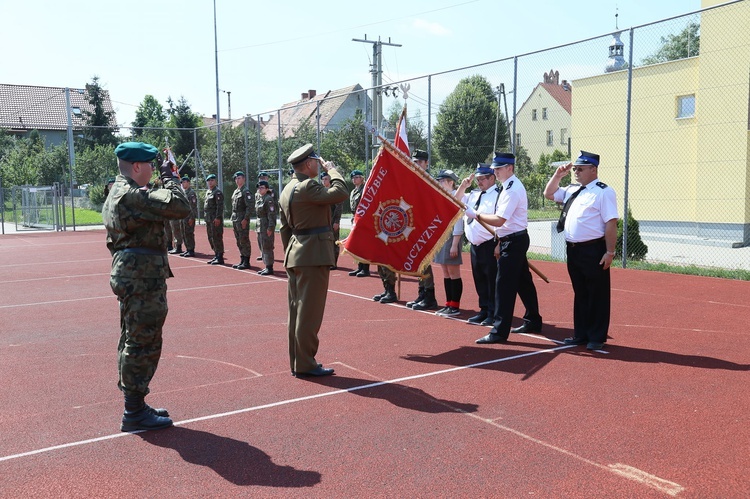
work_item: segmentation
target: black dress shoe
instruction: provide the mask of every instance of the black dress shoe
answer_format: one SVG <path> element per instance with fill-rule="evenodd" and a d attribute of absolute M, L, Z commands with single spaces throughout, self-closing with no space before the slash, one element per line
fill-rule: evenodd
<path fill-rule="evenodd" d="M 604 343 L 598 342 L 588 342 L 586 346 L 587 350 L 600 350 L 604 347 Z"/>
<path fill-rule="evenodd" d="M 334 368 L 325 368 L 319 365 L 317 367 L 309 371 L 305 372 L 296 372 L 293 374 L 297 377 L 312 376 L 320 377 L 321 376 L 326 376 L 334 374 Z"/>
<path fill-rule="evenodd" d="M 565 338 L 562 342 L 566 345 L 579 345 L 586 344 L 587 340 L 582 338 L 572 337 L 568 338 Z"/>
<path fill-rule="evenodd" d="M 370 272 L 368 271 L 360 270 L 354 275 L 357 277 L 368 277 L 370 276 Z"/>
<path fill-rule="evenodd" d="M 492 317 L 488 317 L 479 324 L 482 326 L 493 326 L 494 324 L 494 320 Z"/>
<path fill-rule="evenodd" d="M 359 272 L 360 270 L 358 269 L 356 269 L 351 271 L 347 274 L 350 276 L 356 276 Z"/>
<path fill-rule="evenodd" d="M 502 337 L 501 335 L 494 333 L 489 333 L 489 334 L 475 341 L 478 344 L 486 344 L 503 343 L 507 342 L 507 337 Z"/>
<path fill-rule="evenodd" d="M 541 332 L 541 325 L 533 325 L 529 322 L 525 322 L 519 327 L 515 328 L 511 328 L 511 332 L 519 334 L 527 333 L 531 333 L 540 334 Z"/>
<path fill-rule="evenodd" d="M 488 316 L 486 312 L 480 312 L 480 313 L 469 318 L 467 321 L 469 324 L 480 325 Z"/>

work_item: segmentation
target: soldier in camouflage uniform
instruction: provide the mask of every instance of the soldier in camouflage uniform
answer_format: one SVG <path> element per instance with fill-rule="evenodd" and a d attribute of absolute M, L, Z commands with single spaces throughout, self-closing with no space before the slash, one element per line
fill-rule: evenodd
<path fill-rule="evenodd" d="M 206 224 L 208 240 L 211 248 L 214 252 L 214 258 L 205 263 L 215 265 L 224 265 L 223 223 L 224 199 L 222 191 L 217 188 L 217 178 L 215 174 L 211 174 L 206 177 L 207 188 L 204 204 L 204 219 Z"/>
<path fill-rule="evenodd" d="M 257 182 L 257 190 L 255 200 L 255 207 L 258 218 L 256 228 L 258 244 L 262 252 L 262 259 L 265 267 L 258 272 L 259 275 L 273 275 L 274 251 L 274 234 L 276 222 L 276 208 L 274 198 L 270 191 L 269 184 L 266 180 Z"/>
<path fill-rule="evenodd" d="M 181 256 L 186 257 L 195 257 L 195 223 L 198 216 L 198 200 L 197 193 L 192 189 L 190 179 L 186 174 L 181 180 L 182 188 L 186 198 L 187 198 L 190 206 L 190 214 L 184 219 L 180 221 L 186 250 Z"/>
<path fill-rule="evenodd" d="M 270 174 L 266 171 L 260 171 L 258 175 L 258 182 L 265 181 L 268 185 L 267 191 L 271 196 L 273 200 L 274 204 L 277 204 L 277 197 L 275 193 L 274 189 L 270 182 Z M 263 249 L 260 245 L 262 241 L 258 241 L 259 246 L 259 250 L 260 254 L 256 259 L 258 261 L 263 261 Z M 262 199 L 256 190 L 255 197 L 255 201 L 256 207 Z M 257 226 L 256 231 L 257 233 Z"/>
<path fill-rule="evenodd" d="M 364 187 L 364 179 L 363 172 L 359 170 L 353 170 L 350 174 L 350 178 L 354 186 L 350 194 L 350 207 L 353 219 L 356 213 L 356 209 L 361 199 Z M 370 276 L 369 264 L 358 263 L 358 267 L 347 274 L 350 276 L 363 277 Z"/>
<path fill-rule="evenodd" d="M 340 248 L 337 243 L 340 239 L 340 223 L 343 212 L 344 201 L 331 206 L 332 214 L 332 227 L 334 238 L 334 250 L 335 262 L 330 270 L 337 270 L 337 263 L 340 252 Z M 331 180 L 330 175 L 324 171 L 320 175 L 322 184 L 327 188 L 331 188 Z"/>
<path fill-rule="evenodd" d="M 245 174 L 238 170 L 233 176 L 237 187 L 233 193 L 232 198 L 232 212 L 231 217 L 235 238 L 240 254 L 240 262 L 231 267 L 241 270 L 250 268 L 249 260 L 251 253 L 251 248 L 249 236 L 249 224 L 252 212 L 254 206 L 252 193 L 249 191 L 245 183 Z"/>
<path fill-rule="evenodd" d="M 102 209 L 102 216 L 107 232 L 107 246 L 113 256 L 110 285 L 119 301 L 121 332 L 118 348 L 119 386 L 125 397 L 125 410 L 122 418 L 121 431 L 132 431 L 157 429 L 173 426 L 166 409 L 153 409 L 144 400 L 149 391 L 149 385 L 160 359 L 162 344 L 162 328 L 168 312 L 166 278 L 171 277 L 165 239 L 165 221 L 183 219 L 189 212 L 189 203 L 173 178 L 171 169 L 163 164 L 159 171 L 165 188 L 147 189 L 153 170 L 152 161 L 159 151 L 153 146 L 139 142 L 125 142 L 115 149 L 120 172 Z"/>

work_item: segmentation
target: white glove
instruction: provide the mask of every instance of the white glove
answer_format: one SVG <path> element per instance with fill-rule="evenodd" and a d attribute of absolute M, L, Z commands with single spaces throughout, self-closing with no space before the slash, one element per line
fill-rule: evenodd
<path fill-rule="evenodd" d="M 477 214 L 474 209 L 469 206 L 467 206 L 465 212 L 466 215 L 469 219 L 473 219 L 472 220 L 477 218 Z"/>

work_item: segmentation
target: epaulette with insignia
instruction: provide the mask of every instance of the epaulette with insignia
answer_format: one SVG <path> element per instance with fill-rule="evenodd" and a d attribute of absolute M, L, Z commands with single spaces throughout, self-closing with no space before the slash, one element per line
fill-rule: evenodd
<path fill-rule="evenodd" d="M 511 180 L 508 184 L 507 189 L 510 189 L 512 186 L 514 182 L 514 181 Z"/>
<path fill-rule="evenodd" d="M 497 186 L 493 189 L 497 192 L 500 192 L 500 188 L 501 187 Z"/>
<path fill-rule="evenodd" d="M 596 183 L 597 186 L 603 189 L 607 188 L 607 184 L 604 183 L 600 181 Z"/>

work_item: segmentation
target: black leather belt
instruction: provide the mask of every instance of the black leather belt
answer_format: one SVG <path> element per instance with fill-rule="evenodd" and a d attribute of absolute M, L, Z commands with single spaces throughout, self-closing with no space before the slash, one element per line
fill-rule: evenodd
<path fill-rule="evenodd" d="M 472 242 L 472 246 L 477 247 L 488 244 L 489 243 L 494 244 L 495 242 L 495 240 L 494 239 L 490 239 L 488 240 L 483 242 L 479 244 L 473 244 Z"/>
<path fill-rule="evenodd" d="M 319 227 L 304 229 L 293 230 L 292 233 L 297 236 L 300 235 L 311 235 L 323 233 L 327 232 L 332 231 L 332 228 L 328 226 Z"/>
<path fill-rule="evenodd" d="M 566 241 L 567 248 L 568 247 L 572 247 L 589 245 L 599 243 L 605 241 L 604 237 L 603 237 L 588 241 L 578 242 L 572 242 Z"/>
<path fill-rule="evenodd" d="M 126 253 L 132 253 L 146 255 L 153 255 L 166 256 L 167 254 L 166 250 L 158 250 L 149 248 L 137 247 L 133 248 L 125 248 L 117 251 L 120 251 Z"/>
<path fill-rule="evenodd" d="M 509 234 L 498 238 L 499 241 L 504 242 L 527 234 L 527 230 L 525 228 L 524 230 Z"/>

